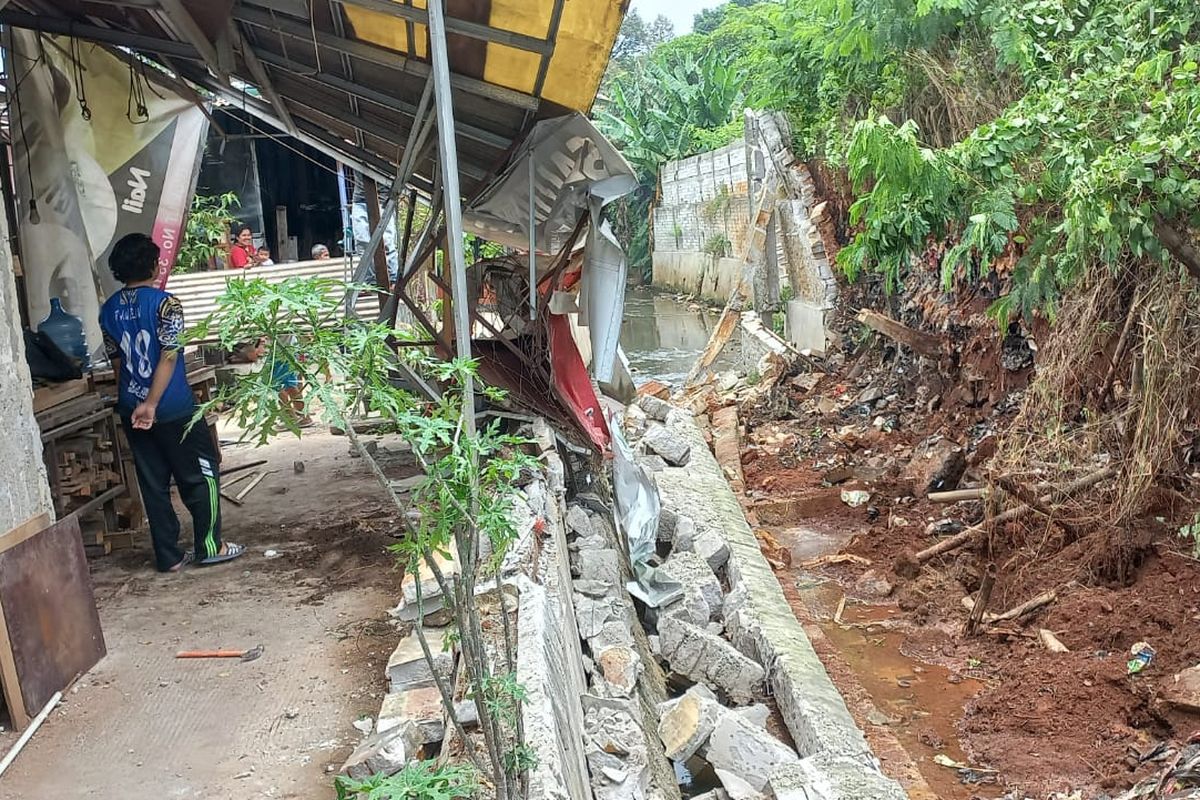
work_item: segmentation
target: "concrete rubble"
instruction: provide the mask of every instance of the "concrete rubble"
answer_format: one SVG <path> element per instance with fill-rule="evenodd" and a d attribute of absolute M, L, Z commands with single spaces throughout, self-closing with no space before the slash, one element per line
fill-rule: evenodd
<path fill-rule="evenodd" d="M 418 756 L 423 745 L 421 732 L 414 723 L 406 722 L 368 736 L 355 750 L 342 767 L 341 773 L 356 780 L 362 780 L 376 774 L 391 775 L 401 770 L 408 761 Z"/>
<path fill-rule="evenodd" d="M 527 693 L 520 712 L 526 742 L 537 758 L 527 777 L 529 800 L 677 800 L 682 796 L 672 764 L 702 760 L 712 767 L 723 786 L 700 796 L 706 800 L 835 800 L 900 800 L 904 792 L 883 776 L 789 610 L 787 635 L 779 637 L 780 620 L 764 612 L 760 581 L 780 592 L 768 565 L 746 561 L 762 557 L 728 485 L 691 419 L 658 397 L 644 396 L 625 418 L 645 454 L 638 459 L 658 483 L 663 502 L 657 530 L 658 555 L 651 559 L 665 578 L 684 586 L 684 596 L 661 608 L 634 603 L 626 588 L 630 567 L 606 500 L 590 490 L 568 503 L 565 477 L 578 481 L 578 464 L 566 469 L 543 422 L 535 425 L 546 469 L 525 487 L 512 515 L 522 541 L 517 557 L 504 559 L 505 588 L 516 593 L 517 679 Z M 377 766 L 393 772 L 455 732 L 447 727 L 440 696 L 414 635 L 407 635 L 386 665 L 389 688 L 375 729 L 343 769 L 369 776 Z M 415 580 L 422 580 L 427 625 L 441 620 L 440 588 L 429 574 L 406 578 L 397 618 L 415 620 Z M 430 627 L 426 637 L 436 652 L 438 674 L 451 675 L 458 653 L 442 649 L 443 631 Z M 478 726 L 473 701 L 456 701 L 456 713 L 471 730 Z M 769 733 L 781 716 L 800 752 Z M 802 670 L 788 648 L 799 642 L 806 648 Z M 667 686 L 693 683 L 682 695 L 671 697 Z M 456 575 L 454 562 L 446 562 L 447 575 Z"/>
<path fill-rule="evenodd" d="M 387 675 L 391 692 L 434 685 L 433 672 L 424 654 L 418 637 L 415 630 L 401 640 L 389 658 L 386 668 Z M 437 673 L 444 678 L 448 678 L 452 670 L 455 654 L 453 648 L 445 650 L 448 628 L 431 628 L 425 629 L 425 638 L 435 662 Z"/>
<path fill-rule="evenodd" d="M 662 457 L 669 466 L 680 467 L 687 464 L 691 454 L 691 449 L 690 445 L 673 436 L 663 425 L 654 425 L 649 427 L 642 439 L 643 446 L 650 452 Z"/>

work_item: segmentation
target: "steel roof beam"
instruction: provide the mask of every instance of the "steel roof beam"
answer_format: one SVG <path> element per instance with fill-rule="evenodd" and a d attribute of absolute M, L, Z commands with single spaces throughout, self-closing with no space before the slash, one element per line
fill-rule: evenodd
<path fill-rule="evenodd" d="M 417 111 L 416 107 L 382 92 L 370 89 L 338 76 L 320 72 L 315 72 L 314 68 L 290 60 L 266 51 L 258 53 L 260 59 L 268 64 L 287 71 L 291 76 L 349 94 L 411 117 L 415 117 Z M 455 130 L 464 137 L 498 150 L 505 150 L 510 147 L 511 141 L 503 136 L 466 123 L 458 123 Z"/>
<path fill-rule="evenodd" d="M 306 98 L 290 95 L 287 100 L 293 104 L 341 122 L 350 127 L 388 143 L 399 151 L 404 143 L 395 138 L 395 131 L 391 130 L 384 126 L 360 118 L 354 119 L 339 119 L 334 111 L 321 107 L 320 99 Z M 476 180 L 480 180 L 486 177 L 484 172 L 469 164 L 461 164 L 462 173 Z M 383 183 L 390 184 L 394 177 L 384 179 Z"/>
<path fill-rule="evenodd" d="M 231 42 L 236 44 L 249 71 L 260 91 L 272 106 L 279 118 L 285 125 L 288 132 L 295 136 L 297 131 L 295 123 L 273 84 L 265 68 L 248 42 L 242 35 L 236 23 L 232 20 L 227 20 L 227 27 L 228 35 Z"/>
<path fill-rule="evenodd" d="M 215 46 L 207 37 L 187 8 L 183 5 L 182 0 L 160 0 L 161 7 L 173 25 L 177 27 L 181 36 L 196 49 L 212 72 L 223 83 L 229 83 L 229 72 L 223 68 L 220 57 Z"/>
<path fill-rule="evenodd" d="M 553 43 L 543 39 L 456 18 L 445 18 L 446 32 L 545 55 L 553 51 Z M 351 5 L 392 16 L 397 16 L 419 24 L 429 25 L 429 14 L 427 10 L 394 2 L 393 0 L 336 0 L 345 5 Z"/>
<path fill-rule="evenodd" d="M 382 66 L 401 71 L 426 80 L 430 73 L 430 65 L 418 60 L 405 53 L 364 42 L 345 38 L 319 31 L 318 44 L 329 49 Z M 313 32 L 308 24 L 262 11 L 245 2 L 240 2 L 234 9 L 233 16 L 239 21 L 299 40 L 311 46 L 313 42 Z M 459 74 L 451 74 L 451 85 L 456 89 L 528 111 L 537 110 L 540 100 L 532 95 Z M 411 8 L 388 0 L 398 9 Z"/>
<path fill-rule="evenodd" d="M 12 9 L 2 9 L 0 13 L 0 24 L 56 35 L 69 35 L 84 40 L 128 48 L 138 51 L 191 60 L 203 60 L 195 48 L 185 43 L 82 23 L 76 23 L 71 20 L 44 15 L 35 15 Z"/>

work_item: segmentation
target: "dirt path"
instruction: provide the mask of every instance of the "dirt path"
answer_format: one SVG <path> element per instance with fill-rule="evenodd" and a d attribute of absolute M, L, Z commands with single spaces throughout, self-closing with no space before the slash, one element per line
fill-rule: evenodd
<path fill-rule="evenodd" d="M 233 447 L 225 451 L 226 466 L 266 457 L 272 471 L 240 507 L 224 504 L 226 537 L 249 546 L 248 555 L 231 564 L 164 577 L 151 570 L 148 544 L 91 563 L 109 655 L 71 691 L 2 780 L 1 797 L 23 800 L 121 797 L 125 800 L 176 798 L 332 798 L 332 772 L 362 736 L 351 724 L 361 715 L 374 715 L 385 690 L 384 665 L 398 638 L 385 619 L 398 594 L 399 575 L 390 568 L 388 509 L 361 460 L 349 458 L 346 439 L 319 432 L 300 441 L 285 436 L 265 448 Z M 183 648 L 246 647 L 265 644 L 265 656 L 255 661 L 177 661 L 173 654 Z M 0 751 L 17 737 L 0 733 Z M 292 469 L 298 459 L 306 464 L 303 474 Z"/>

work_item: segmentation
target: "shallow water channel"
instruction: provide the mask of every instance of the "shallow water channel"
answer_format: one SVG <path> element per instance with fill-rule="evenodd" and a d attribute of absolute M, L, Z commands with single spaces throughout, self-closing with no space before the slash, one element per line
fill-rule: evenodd
<path fill-rule="evenodd" d="M 640 287 L 629 290 L 626 296 L 620 341 L 628 359 L 636 384 L 655 379 L 676 388 L 681 387 L 696 358 L 705 347 L 721 311 L 679 299 L 671 294 Z"/>

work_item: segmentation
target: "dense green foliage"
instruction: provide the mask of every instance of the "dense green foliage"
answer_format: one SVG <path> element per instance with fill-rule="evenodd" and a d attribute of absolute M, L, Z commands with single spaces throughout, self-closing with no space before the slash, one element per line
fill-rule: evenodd
<path fill-rule="evenodd" d="M 229 192 L 217 196 L 195 195 L 188 216 L 184 236 L 177 254 L 175 272 L 184 273 L 209 269 L 213 261 L 223 250 L 220 246 L 228 241 L 230 223 L 233 218 L 233 210 L 241 204 L 235 193 Z"/>
<path fill-rule="evenodd" d="M 664 43 L 647 56 L 644 70 L 612 77 L 614 105 L 624 110 L 628 87 L 672 110 L 679 99 L 691 112 L 672 112 L 672 119 L 696 120 L 690 129 L 667 128 L 683 143 L 672 149 L 655 148 L 662 120 L 639 114 L 637 131 L 615 124 L 608 107 L 601 107 L 600 121 L 640 169 L 714 144 L 699 133 L 720 129 L 695 99 L 720 94 L 729 73 L 750 106 L 785 110 L 792 121 L 796 154 L 846 172 L 854 192 L 850 216 L 852 240 L 838 258 L 849 277 L 877 271 L 894 288 L 915 265 L 939 270 L 947 287 L 1000 267 L 1013 273 L 1013 292 L 996 306 L 997 313 L 1054 309 L 1062 292 L 1094 268 L 1145 259 L 1171 263 L 1157 233 L 1165 226 L 1183 232 L 1200 221 L 1195 210 L 1200 194 L 1200 73 L 1200 4 L 1184 0 L 765 0 L 754 4 L 729 3 L 699 32 Z M 724 71 L 710 78 L 708 69 L 697 71 L 685 91 L 662 76 L 662 65 L 717 60 Z M 935 239 L 948 243 L 943 256 L 920 260 Z"/>

